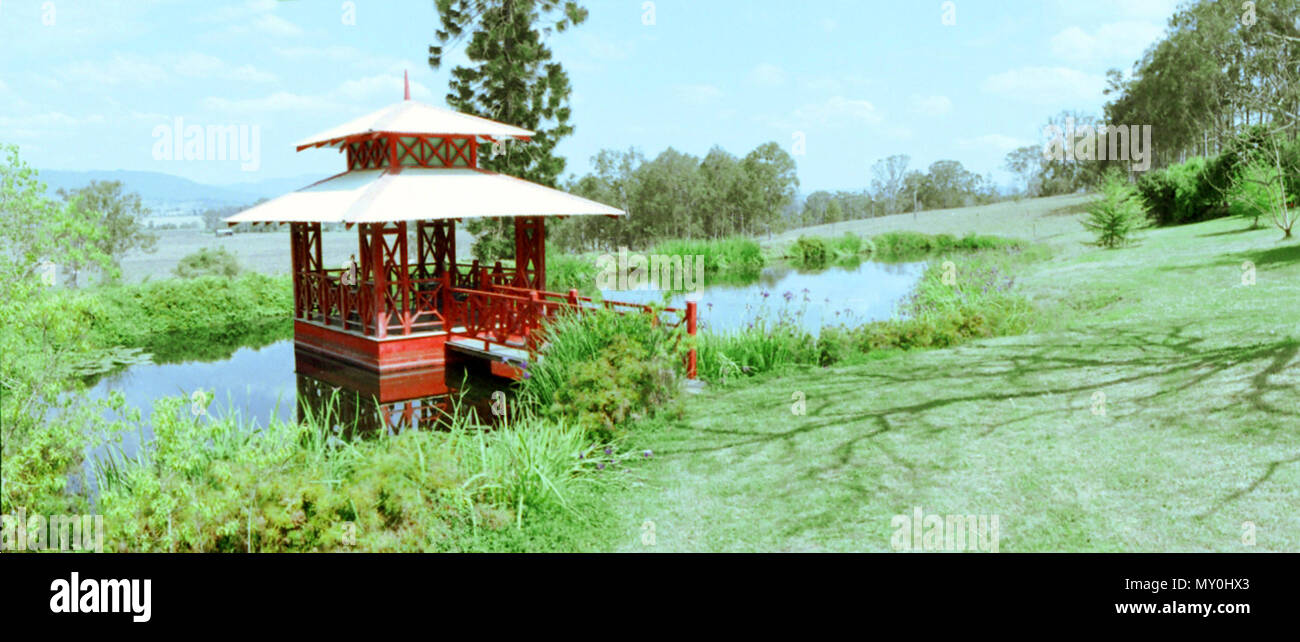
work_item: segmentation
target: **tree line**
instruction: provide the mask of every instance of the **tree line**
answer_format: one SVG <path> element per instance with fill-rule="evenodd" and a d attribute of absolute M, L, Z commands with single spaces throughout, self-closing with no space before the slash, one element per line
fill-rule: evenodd
<path fill-rule="evenodd" d="M 1065 110 L 1046 122 L 1063 130 L 1068 119 L 1078 128 L 1106 125 L 1150 125 L 1154 152 L 1150 169 L 1156 170 L 1185 162 L 1194 156 L 1210 157 L 1231 149 L 1243 131 L 1257 127 L 1276 138 L 1295 140 L 1300 124 L 1300 0 L 1262 0 L 1246 4 L 1204 0 L 1184 5 L 1170 18 L 1165 35 L 1139 58 L 1128 75 L 1118 69 L 1109 69 L 1104 94 L 1110 97 L 1100 116 Z M 1005 169 L 1021 177 L 1026 195 L 1046 196 L 1073 192 L 1098 185 L 1111 169 L 1130 170 L 1126 162 L 1111 159 L 1086 162 L 1044 158 L 1042 144 L 1016 148 L 1006 156 Z"/>

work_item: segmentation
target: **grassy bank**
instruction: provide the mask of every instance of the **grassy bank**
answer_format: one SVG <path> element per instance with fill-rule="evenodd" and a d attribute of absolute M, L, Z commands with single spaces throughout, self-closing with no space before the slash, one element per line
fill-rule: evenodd
<path fill-rule="evenodd" d="M 948 234 L 928 234 L 904 231 L 897 231 L 864 238 L 850 232 L 834 237 L 802 236 L 780 249 L 781 257 L 802 268 L 818 269 L 834 263 L 853 263 L 865 259 L 892 262 L 916 260 L 930 256 L 997 249 L 1016 250 L 1025 248 L 1025 242 L 1019 239 L 972 234 L 959 237 Z"/>
<path fill-rule="evenodd" d="M 171 279 L 134 284 L 56 292 L 61 304 L 83 329 L 92 344 L 104 348 L 119 346 L 146 349 L 164 361 L 174 358 L 218 357 L 251 338 L 274 340 L 289 337 L 293 326 L 289 315 L 293 308 L 292 284 L 287 276 L 276 277 L 249 273 L 233 279 L 212 276 L 192 279 Z"/>
<path fill-rule="evenodd" d="M 405 431 L 356 439 L 341 439 L 329 414 L 296 422 L 273 421 L 258 431 L 234 419 L 196 416 L 184 397 L 157 400 L 149 421 L 155 439 L 134 458 L 117 457 L 100 469 L 98 510 L 104 517 L 108 547 L 122 551 L 441 551 L 534 549 L 586 540 L 591 522 L 602 515 L 603 507 L 589 499 L 603 487 L 621 482 L 617 475 L 600 473 L 586 433 L 572 423 L 540 420 L 526 413 L 490 431 L 457 413 L 447 415 L 444 431 Z M 127 421 L 114 430 L 137 430 L 141 427 Z"/>
<path fill-rule="evenodd" d="M 644 486 L 616 494 L 624 522 L 606 546 L 616 550 L 707 551 L 890 551 L 892 517 L 920 507 L 931 514 L 1000 515 L 1002 551 L 1279 551 L 1300 549 L 1300 517 L 1294 509 L 1300 474 L 1293 429 L 1300 417 L 1300 329 L 1293 303 L 1300 300 L 1300 243 L 1278 243 L 1276 230 L 1250 230 L 1238 219 L 1153 230 L 1140 246 L 1115 250 L 1094 250 L 1074 217 L 1050 258 L 1018 266 L 1015 289 L 1040 311 L 1017 336 L 979 338 L 955 347 L 921 351 L 881 351 L 858 362 L 798 365 L 755 377 L 744 386 L 717 386 L 685 399 L 685 416 L 662 430 L 643 433 L 638 447 L 655 449 Z M 635 537 L 647 520 L 655 522 L 657 546 L 649 550 Z M 1246 260 L 1256 269 L 1254 285 L 1242 282 Z M 1248 522 L 1255 544 L 1242 543 Z M 1008 232 L 1031 221 L 1009 221 Z"/>

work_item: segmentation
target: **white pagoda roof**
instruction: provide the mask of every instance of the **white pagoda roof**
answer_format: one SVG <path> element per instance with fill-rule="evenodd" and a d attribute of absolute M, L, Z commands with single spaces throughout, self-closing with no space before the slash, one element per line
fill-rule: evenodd
<path fill-rule="evenodd" d="M 495 140 L 506 138 L 528 139 L 535 133 L 525 129 L 411 100 L 405 100 L 338 126 L 313 135 L 297 143 L 296 147 L 300 150 L 314 146 L 332 146 L 342 142 L 349 137 L 377 132 L 390 132 L 398 134 L 444 135 L 453 136 L 476 136 Z"/>
<path fill-rule="evenodd" d="M 398 173 L 390 172 L 387 168 L 349 171 L 257 205 L 224 220 L 230 224 L 304 222 L 337 223 L 369 223 L 478 217 L 589 215 L 621 216 L 627 214 L 622 210 L 558 190 L 506 175 L 473 168 L 437 168 L 403 167 Z"/>

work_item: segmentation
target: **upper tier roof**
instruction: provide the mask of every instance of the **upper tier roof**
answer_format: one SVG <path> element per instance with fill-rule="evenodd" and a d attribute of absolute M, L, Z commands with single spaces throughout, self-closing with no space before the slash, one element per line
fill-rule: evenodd
<path fill-rule="evenodd" d="M 404 100 L 346 123 L 311 136 L 296 144 L 298 150 L 314 146 L 335 145 L 352 136 L 376 132 L 388 132 L 408 134 L 432 134 L 474 136 L 494 139 L 507 138 L 527 139 L 534 135 L 532 131 L 486 119 L 441 108 L 411 100 Z"/>

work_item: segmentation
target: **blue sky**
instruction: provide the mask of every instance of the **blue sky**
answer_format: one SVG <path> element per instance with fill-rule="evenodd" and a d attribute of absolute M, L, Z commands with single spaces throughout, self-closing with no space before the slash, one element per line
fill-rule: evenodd
<path fill-rule="evenodd" d="M 650 157 L 669 146 L 699 156 L 716 144 L 738 155 L 771 140 L 797 153 L 802 191 L 864 188 L 875 159 L 907 152 L 914 168 L 950 158 L 1007 183 L 1001 160 L 1014 147 L 1040 141 L 1045 118 L 1066 108 L 1100 114 L 1106 68 L 1126 70 L 1160 35 L 1176 1 L 1094 0 L 955 0 L 955 25 L 945 25 L 940 1 L 812 0 L 805 2 L 754 0 L 588 0 L 589 20 L 575 30 L 553 36 L 550 45 L 572 77 L 575 133 L 558 147 L 569 160 L 568 173 L 583 173 L 599 149 L 636 147 Z M 413 98 L 443 106 L 450 66 L 465 59 L 457 51 L 437 73 L 425 61 L 437 22 L 432 0 L 245 0 L 218 2 L 166 0 L 0 0 L 0 141 L 18 143 L 26 161 L 39 168 L 74 170 L 117 169 L 161 171 L 216 184 L 342 171 L 342 157 L 328 150 L 293 151 L 294 141 L 401 99 L 401 72 L 410 70 Z M 237 160 L 157 160 L 155 129 L 177 119 L 202 126 L 248 125 L 259 130 L 260 156 L 253 172 Z"/>

